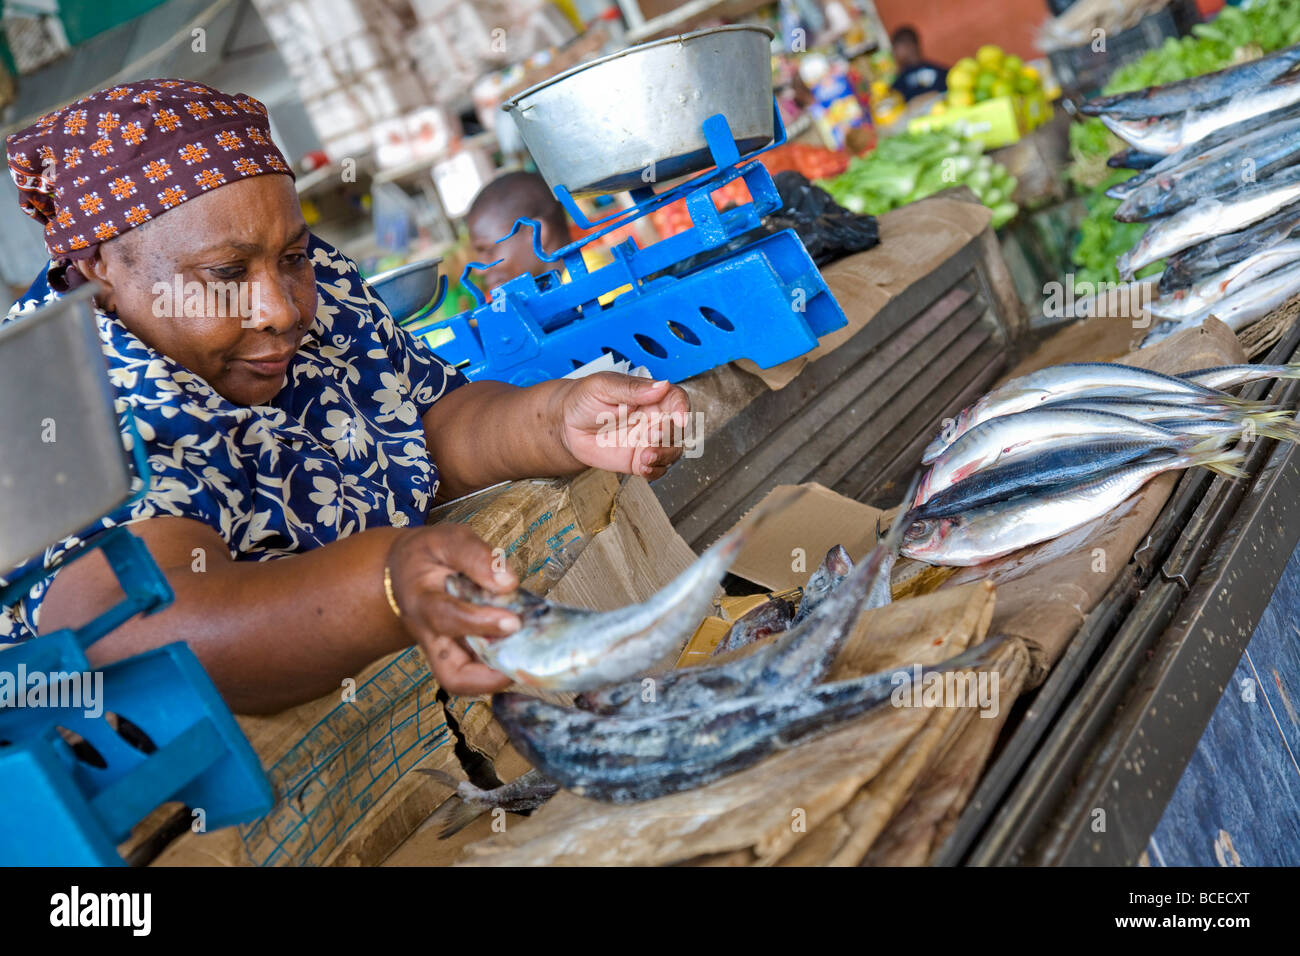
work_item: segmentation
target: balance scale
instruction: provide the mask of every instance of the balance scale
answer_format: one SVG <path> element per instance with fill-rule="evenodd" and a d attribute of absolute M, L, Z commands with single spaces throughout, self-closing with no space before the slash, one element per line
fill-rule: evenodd
<path fill-rule="evenodd" d="M 768 31 L 750 27 L 706 31 L 634 48 L 581 67 L 519 95 L 506 106 L 527 115 L 538 92 L 563 100 L 566 109 L 601 111 L 600 99 L 616 96 L 620 80 L 633 92 L 641 82 L 663 84 L 674 67 L 715 74 L 712 83 L 737 82 L 729 73 L 739 52 L 724 44 L 745 43 L 751 69 L 740 73 L 761 84 L 762 110 L 771 109 L 771 125 L 753 142 L 753 89 L 743 104 L 724 103 L 690 130 L 670 130 L 676 144 L 693 131 L 693 146 L 664 146 L 643 169 L 679 172 L 712 167 L 659 194 L 646 184 L 629 189 L 632 206 L 592 223 L 579 208 L 572 193 L 597 195 L 626 189 L 629 177 L 588 170 L 576 183 L 561 182 L 556 167 L 593 148 L 576 134 L 567 140 L 543 119 L 519 127 L 553 193 L 580 228 L 597 231 L 548 255 L 541 248 L 539 223 L 521 217 L 500 243 L 529 228 L 534 254 L 557 267 L 538 276 L 523 274 L 498 287 L 488 299 L 469 277 L 494 263 L 470 262 L 459 278 L 478 305 L 448 320 L 417 319 L 405 326 L 473 380 L 483 378 L 525 385 L 564 376 L 605 355 L 647 368 L 655 379 L 679 381 L 741 357 L 766 369 L 812 350 L 820 337 L 845 325 L 847 320 L 798 235 L 790 228 L 743 243 L 782 202 L 769 172 L 755 157 L 787 140 L 768 88 L 766 39 L 755 46 L 750 35 Z M 589 272 L 583 254 L 588 245 L 678 200 L 684 199 L 693 227 L 642 248 L 629 237 L 612 248 L 613 262 Z M 723 213 L 713 203 L 712 193 L 738 178 L 745 182 L 752 201 Z M 600 144 L 600 129 L 587 122 L 579 129 Z M 708 99 L 697 85 L 677 100 Z M 599 299 L 619 290 L 616 297 L 602 306 Z M 561 281 L 561 265 L 570 279 Z"/>

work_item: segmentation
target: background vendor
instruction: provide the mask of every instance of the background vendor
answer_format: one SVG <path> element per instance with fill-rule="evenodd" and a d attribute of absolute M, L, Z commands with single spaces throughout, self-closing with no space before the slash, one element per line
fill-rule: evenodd
<path fill-rule="evenodd" d="M 444 593 L 443 578 L 458 570 L 498 593 L 518 584 L 483 542 L 462 526 L 424 525 L 431 504 L 506 480 L 574 474 L 589 466 L 655 479 L 680 455 L 681 448 L 660 447 L 653 427 L 643 447 L 611 446 L 597 438 L 598 421 L 622 405 L 663 416 L 686 413 L 686 396 L 675 386 L 610 373 L 519 388 L 492 381 L 468 382 L 398 327 L 346 257 L 307 231 L 287 163 L 272 142 L 263 104 L 186 80 L 146 80 L 98 92 L 47 116 L 7 140 L 8 163 L 24 210 L 43 226 L 51 262 L 5 320 L 15 322 L 88 280 L 98 284 L 96 319 L 124 436 L 133 418 L 152 472 L 147 494 L 4 576 L 11 580 L 35 566 L 49 566 L 80 540 L 108 526 L 127 524 L 145 542 L 175 592 L 175 603 L 160 613 L 131 620 L 89 649 L 91 664 L 100 665 L 181 639 L 192 647 L 234 710 L 268 713 L 333 691 L 374 659 L 418 641 L 439 681 L 452 693 L 483 693 L 505 686 L 507 680 L 474 659 L 461 640 L 467 633 L 501 637 L 519 626 L 510 612 L 462 604 Z M 118 600 L 116 578 L 96 551 L 36 586 L 18 605 L 0 610 L 0 641 L 12 642 L 88 620 Z M 247 315 L 220 303 L 197 314 L 157 292 L 178 281 L 254 291 Z"/>

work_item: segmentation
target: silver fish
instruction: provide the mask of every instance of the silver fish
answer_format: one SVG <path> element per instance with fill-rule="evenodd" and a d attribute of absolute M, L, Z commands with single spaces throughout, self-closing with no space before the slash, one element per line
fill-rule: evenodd
<path fill-rule="evenodd" d="M 1266 275 L 1225 298 L 1202 313 L 1180 320 L 1172 327 L 1162 325 L 1154 327 L 1142 341 L 1142 347 L 1153 345 L 1175 333 L 1200 326 L 1211 314 L 1234 332 L 1239 332 L 1283 306 L 1300 292 L 1300 261 Z"/>
<path fill-rule="evenodd" d="M 922 478 L 913 505 L 920 506 L 933 497 L 975 474 L 998 464 L 1005 464 L 1034 455 L 1088 442 L 1142 440 L 1158 447 L 1177 446 L 1181 436 L 1166 428 L 1107 411 L 1064 407 L 1053 404 L 991 419 L 965 433 L 939 455 Z"/>
<path fill-rule="evenodd" d="M 1163 296 L 1175 291 L 1188 288 L 1208 276 L 1213 275 L 1238 262 L 1288 239 L 1300 239 L 1300 203 L 1292 203 L 1268 217 L 1243 229 L 1218 235 L 1168 258 L 1158 285 L 1159 292 Z"/>
<path fill-rule="evenodd" d="M 1149 226 L 1139 241 L 1116 261 L 1121 277 L 1131 279 L 1137 271 L 1172 254 L 1189 248 L 1210 237 L 1239 229 L 1259 221 L 1300 198 L 1300 165 L 1279 171 L 1266 179 L 1240 186 L 1219 198 L 1207 198 Z"/>
<path fill-rule="evenodd" d="M 922 459 L 924 463 L 932 462 L 943 450 L 972 428 L 990 419 L 1029 409 L 1039 405 L 1083 395 L 1126 395 L 1161 392 L 1184 398 L 1218 401 L 1231 398 L 1200 385 L 1156 372 L 1115 363 L 1072 363 L 1048 367 L 1005 382 L 959 413 L 926 448 Z"/>
<path fill-rule="evenodd" d="M 1041 407 L 1080 409 L 1107 412 L 1166 427 L 1168 421 L 1193 419 L 1240 421 L 1257 415 L 1288 414 L 1276 406 L 1260 402 L 1232 403 L 1170 401 L 1161 395 L 1105 396 L 1066 399 L 1060 403 L 1053 402 Z"/>
<path fill-rule="evenodd" d="M 531 811 L 540 807 L 559 791 L 559 785 L 547 779 L 537 770 L 529 770 L 513 781 L 491 790 L 484 790 L 465 780 L 460 780 L 442 771 L 428 768 L 415 768 L 420 772 L 434 778 L 440 783 L 456 791 L 456 797 L 447 799 L 422 825 L 421 829 L 440 826 L 439 839 L 446 839 L 458 832 L 486 812 L 497 808 L 518 813 Z"/>
<path fill-rule="evenodd" d="M 1286 265 L 1300 260 L 1300 238 L 1281 242 L 1245 258 L 1187 288 L 1151 301 L 1147 307 L 1151 315 L 1163 319 L 1195 319 L 1200 322 L 1210 315 L 1215 303 L 1243 289 L 1250 283 Z"/>
<path fill-rule="evenodd" d="M 1292 75 L 1277 80 L 1259 90 L 1243 93 L 1200 109 L 1192 109 L 1170 116 L 1128 120 L 1106 115 L 1100 117 L 1103 123 L 1123 141 L 1142 152 L 1168 155 L 1202 140 L 1220 130 L 1265 114 L 1300 103 L 1300 77 Z"/>
<path fill-rule="evenodd" d="M 1245 183 L 1266 179 L 1274 173 L 1295 163 L 1300 153 L 1300 116 L 1236 138 L 1204 153 L 1196 161 L 1168 171 L 1155 174 L 1145 183 L 1129 191 L 1113 215 L 1120 222 L 1144 221 L 1174 213 L 1207 198 L 1229 193 Z"/>
<path fill-rule="evenodd" d="M 583 691 L 621 681 L 646 670 L 683 645 L 711 607 L 716 585 L 754 529 L 772 513 L 769 509 L 728 532 L 677 577 L 646 602 L 604 612 L 553 604 L 522 590 L 503 596 L 489 594 L 463 575 L 449 575 L 445 586 L 450 594 L 468 602 L 508 608 L 521 616 L 521 629 L 501 639 L 467 636 L 469 645 L 487 665 L 524 685 L 555 690 Z"/>
<path fill-rule="evenodd" d="M 1223 101 L 1235 95 L 1253 93 L 1266 84 L 1274 81 L 1291 71 L 1300 61 L 1300 45 L 1295 45 L 1243 63 L 1229 66 L 1217 71 L 1174 82 L 1092 99 L 1082 104 L 1079 111 L 1088 116 L 1106 115 L 1122 119 L 1140 119 L 1177 113 Z"/>
<path fill-rule="evenodd" d="M 1158 161 L 1132 177 L 1107 189 L 1106 195 L 1111 198 L 1122 200 L 1157 176 L 1168 175 L 1186 168 L 1204 165 L 1206 154 L 1218 147 L 1259 130 L 1300 116 L 1300 110 L 1292 105 L 1223 128 L 1167 156 L 1156 154 L 1138 154 L 1144 156 L 1156 156 Z"/>
<path fill-rule="evenodd" d="M 903 554 L 933 564 L 963 566 L 977 565 L 1054 538 L 1108 514 L 1134 494 L 1151 479 L 1165 472 L 1199 465 L 1232 477 L 1243 476 L 1237 466 L 1245 457 L 1243 450 L 1216 450 L 1154 456 L 1113 470 L 1099 477 L 1080 484 L 1046 492 L 1030 494 L 978 508 L 963 514 L 911 522 L 905 535 Z"/>
<path fill-rule="evenodd" d="M 899 669 L 812 687 L 780 687 L 770 692 L 721 700 L 703 708 L 637 717 L 607 716 L 553 705 L 521 694 L 497 694 L 491 707 L 516 747 L 547 776 L 579 796 L 612 803 L 638 802 L 697 788 L 750 767 L 772 753 L 829 732 L 840 725 L 892 700 L 909 699 L 896 693 L 915 675 L 911 669 Z M 936 666 L 921 668 L 921 676 L 978 667 L 992 660 L 1001 643 L 996 638 Z"/>
<path fill-rule="evenodd" d="M 1056 447 L 984 469 L 933 495 L 911 512 L 909 518 L 914 521 L 965 513 L 977 508 L 1040 490 L 1084 481 L 1158 451 L 1170 452 L 1192 447 L 1197 440 L 1188 438 L 1178 442 L 1159 443 L 1148 441 L 1090 441 Z"/>

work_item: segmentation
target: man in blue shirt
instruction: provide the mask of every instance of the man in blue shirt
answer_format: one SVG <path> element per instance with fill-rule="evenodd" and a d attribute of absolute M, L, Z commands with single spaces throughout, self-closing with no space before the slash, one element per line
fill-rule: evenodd
<path fill-rule="evenodd" d="M 908 25 L 896 30 L 891 37 L 894 56 L 899 68 L 893 87 L 908 101 L 922 94 L 932 92 L 946 93 L 946 80 L 947 68 L 922 59 L 919 40 L 916 30 Z"/>

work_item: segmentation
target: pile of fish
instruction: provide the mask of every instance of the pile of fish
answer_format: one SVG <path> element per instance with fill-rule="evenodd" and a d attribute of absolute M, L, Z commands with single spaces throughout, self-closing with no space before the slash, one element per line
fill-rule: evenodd
<path fill-rule="evenodd" d="M 604 614 L 560 607 L 533 596 L 491 597 L 460 577 L 448 581 L 448 591 L 469 601 L 516 608 L 525 620 L 524 627 L 506 640 L 474 642 L 486 661 L 533 685 L 583 690 L 571 708 L 518 693 L 495 694 L 491 707 L 515 746 L 537 768 L 510 784 L 488 791 L 435 771 L 427 771 L 456 790 L 460 800 L 448 802 L 429 822 L 450 835 L 481 813 L 496 808 L 526 810 L 540 805 L 560 787 L 599 800 L 619 803 L 644 800 L 700 786 L 749 767 L 772 752 L 829 731 L 887 701 L 899 678 L 892 672 L 822 684 L 862 612 L 890 601 L 889 582 L 903 532 L 897 524 L 857 567 L 842 547 L 833 547 L 805 585 L 796 611 L 785 598 L 775 598 L 736 621 L 724 641 L 729 651 L 772 637 L 743 655 L 728 655 L 706 664 L 645 677 L 666 630 L 680 636 L 696 628 L 716 584 L 753 522 L 721 539 L 661 593 L 644 603 Z M 990 642 L 922 673 L 975 668 L 991 660 L 996 646 Z"/>
<path fill-rule="evenodd" d="M 1121 201 L 1114 218 L 1123 222 L 1151 222 L 1138 243 L 1116 262 L 1121 276 L 1128 280 L 1147 265 L 1166 261 L 1149 313 L 1158 320 L 1142 344 L 1153 344 L 1175 332 L 1199 325 L 1211 314 L 1238 332 L 1276 309 L 1300 291 L 1300 77 L 1299 45 L 1211 74 L 1158 87 L 1095 99 L 1084 104 L 1081 112 L 1097 117 L 1132 148 L 1112 158 L 1111 165 L 1141 170 L 1135 176 L 1109 189 L 1106 194 Z"/>
<path fill-rule="evenodd" d="M 1236 478 L 1245 452 L 1232 447 L 1242 438 L 1300 439 L 1294 413 L 1264 403 L 1242 400 L 1222 390 L 1265 378 L 1300 378 L 1300 366 L 1224 366 L 1172 376 L 1120 364 L 1080 363 L 1049 367 L 1004 383 L 966 409 L 926 449 L 922 460 L 927 465 L 907 513 L 897 524 L 906 525 L 902 554 L 935 565 L 973 566 L 1060 536 L 1111 512 L 1158 474 L 1198 466 Z"/>

